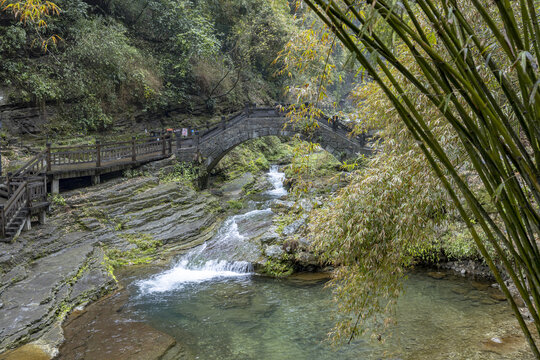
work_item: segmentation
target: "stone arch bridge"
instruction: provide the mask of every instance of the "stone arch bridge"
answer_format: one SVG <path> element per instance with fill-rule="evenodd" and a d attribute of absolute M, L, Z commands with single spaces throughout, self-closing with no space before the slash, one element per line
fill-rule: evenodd
<path fill-rule="evenodd" d="M 50 144 L 14 173 L 8 173 L 6 177 L 0 177 L 0 239 L 9 241 L 24 229 L 30 229 L 32 216 L 38 216 L 40 222 L 44 222 L 46 209 L 49 204 L 46 196 L 50 186 L 51 193 L 59 193 L 59 180 L 86 177 L 90 177 L 93 184 L 99 183 L 101 175 L 133 168 L 146 163 L 163 159 L 173 155 L 173 135 L 163 132 L 155 136 L 133 136 L 131 140 L 102 143 L 97 141 L 93 144 L 54 147 Z M 275 107 L 249 107 L 229 119 L 223 118 L 220 124 L 209 129 L 203 133 L 188 137 L 176 136 L 176 153 L 179 161 L 189 162 L 196 161 L 203 167 L 202 175 L 199 181 L 201 187 L 206 187 L 209 173 L 228 152 L 245 141 L 265 136 L 293 136 L 297 134 L 302 138 L 319 144 L 339 160 L 355 157 L 360 154 L 370 155 L 372 150 L 367 143 L 367 136 L 350 137 L 348 128 L 335 117 L 330 123 L 328 117 L 322 116 L 317 119 L 319 127 L 313 134 L 309 135 L 301 132 L 289 124 L 285 113 L 279 105 Z"/>
<path fill-rule="evenodd" d="M 176 140 L 177 149 L 176 154 L 179 161 L 190 162 L 196 161 L 204 166 L 207 174 L 215 167 L 224 156 L 237 146 L 246 141 L 266 136 L 280 136 L 291 137 L 298 134 L 301 138 L 318 144 L 341 161 L 354 158 L 359 155 L 371 155 L 373 151 L 368 145 L 369 136 L 364 134 L 354 137 L 349 136 L 350 130 L 336 118 L 330 118 L 323 116 L 317 118 L 318 126 L 314 133 L 309 135 L 295 128 L 293 124 L 288 123 L 288 119 L 282 107 L 248 107 L 242 112 L 227 119 L 223 117 L 220 124 L 200 134 L 187 137 L 178 136 Z"/>

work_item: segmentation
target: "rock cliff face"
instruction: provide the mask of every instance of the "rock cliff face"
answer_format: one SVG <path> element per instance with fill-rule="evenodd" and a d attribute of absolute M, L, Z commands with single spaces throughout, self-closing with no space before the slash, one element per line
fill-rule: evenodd
<path fill-rule="evenodd" d="M 56 114 L 56 110 L 52 107 L 46 105 L 44 108 L 34 107 L 29 107 L 26 105 L 7 104 L 1 92 L 0 93 L 0 119 L 2 122 L 2 127 L 5 129 L 9 129 L 13 135 L 35 134 L 40 132 L 49 119 L 53 118 Z"/>
<path fill-rule="evenodd" d="M 46 337 L 49 354 L 54 355 L 55 347 L 64 339 L 59 324 L 70 310 L 97 298 L 115 288 L 116 284 L 111 271 L 114 265 L 155 261 L 161 259 L 172 250 L 181 252 L 203 242 L 213 234 L 219 219 L 220 207 L 217 199 L 208 193 L 197 192 L 187 186 L 176 182 L 162 183 L 157 175 L 159 169 L 170 165 L 168 160 L 161 163 L 155 163 L 143 170 L 148 175 L 127 179 L 116 179 L 94 187 L 81 189 L 62 194 L 65 200 L 57 198 L 47 225 L 38 225 L 31 231 L 24 233 L 11 243 L 0 243 L 0 353 L 10 348 Z"/>

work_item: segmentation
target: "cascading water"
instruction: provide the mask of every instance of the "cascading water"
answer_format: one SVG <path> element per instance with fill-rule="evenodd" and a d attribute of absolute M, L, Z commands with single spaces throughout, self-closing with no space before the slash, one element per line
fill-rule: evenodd
<path fill-rule="evenodd" d="M 254 273 L 251 262 L 256 260 L 259 251 L 256 245 L 249 242 L 250 236 L 256 235 L 261 232 L 259 222 L 267 223 L 273 213 L 270 209 L 254 210 L 244 214 L 232 216 L 226 220 L 214 238 L 202 245 L 193 249 L 181 258 L 173 268 L 138 284 L 143 293 L 161 292 L 181 288 L 184 284 L 201 282 L 217 278 L 244 276 Z M 240 233 L 239 227 L 245 228 L 246 236 Z M 257 224 L 256 229 L 250 228 L 253 223 Z M 249 230 L 254 230 L 255 234 L 251 234 Z"/>
<path fill-rule="evenodd" d="M 218 278 L 242 277 L 253 273 L 252 263 L 258 259 L 260 252 L 259 246 L 249 240 L 262 234 L 271 223 L 273 213 L 270 208 L 251 210 L 244 214 L 231 216 L 227 219 L 213 238 L 204 244 L 191 250 L 178 261 L 173 268 L 144 281 L 140 281 L 138 285 L 143 294 L 162 292 L 181 288 L 187 283 L 198 283 Z M 288 193 L 283 187 L 284 173 L 280 173 L 277 166 L 272 166 L 268 175 L 270 181 L 274 188 L 266 193 L 274 198 L 283 196 Z"/>
<path fill-rule="evenodd" d="M 509 339 L 507 346 L 526 349 L 526 342 L 506 335 L 520 331 L 506 304 L 490 298 L 489 292 L 466 279 L 448 277 L 444 280 L 434 279 L 424 274 L 409 274 L 404 295 L 400 297 L 396 314 L 397 325 L 385 336 L 386 342 L 372 344 L 367 338 L 361 337 L 338 349 L 332 349 L 325 340 L 334 323 L 331 314 L 334 308 L 331 291 L 324 288 L 324 281 L 309 278 L 273 279 L 261 276 L 253 276 L 252 264 L 260 252 L 258 236 L 270 226 L 273 214 L 266 206 L 281 196 L 283 175 L 274 166 L 268 175 L 275 189 L 258 195 L 246 213 L 232 216 L 226 220 L 214 238 L 183 256 L 173 268 L 128 287 L 134 293 L 123 312 L 126 316 L 143 321 L 175 338 L 181 350 L 188 349 L 194 358 L 212 360 L 249 359 L 279 360 L 286 359 L 348 360 L 392 358 L 422 360 L 445 360 L 450 358 L 523 360 L 531 357 L 525 352 L 502 353 L 504 344 L 493 344 L 492 339 Z M 178 360 L 187 358 L 182 354 L 163 357 Z"/>
<path fill-rule="evenodd" d="M 274 188 L 271 190 L 267 190 L 267 194 L 273 197 L 281 197 L 287 195 L 287 190 L 283 187 L 283 182 L 285 178 L 285 174 L 279 171 L 279 167 L 276 165 L 272 165 L 268 174 L 269 181 L 270 181 Z"/>

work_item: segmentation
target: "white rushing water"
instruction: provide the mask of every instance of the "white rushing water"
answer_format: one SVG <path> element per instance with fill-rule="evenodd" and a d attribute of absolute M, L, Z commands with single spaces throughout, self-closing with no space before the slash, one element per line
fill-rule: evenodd
<path fill-rule="evenodd" d="M 145 294 L 163 292 L 181 288 L 186 284 L 191 283 L 198 283 L 218 278 L 246 276 L 252 274 L 252 268 L 250 263 L 246 262 L 237 262 L 231 263 L 224 260 L 210 260 L 206 262 L 201 266 L 189 266 L 189 260 L 181 260 L 175 267 L 156 276 L 148 280 L 142 281 L 139 284 L 140 291 Z"/>
<path fill-rule="evenodd" d="M 266 193 L 274 197 L 281 197 L 287 195 L 287 190 L 283 187 L 283 182 L 285 178 L 285 173 L 279 171 L 279 167 L 276 165 L 272 165 L 268 174 L 267 173 L 269 180 L 274 187 L 272 190 L 268 190 Z"/>
<path fill-rule="evenodd" d="M 147 280 L 140 281 L 138 285 L 140 290 L 143 294 L 158 293 L 179 289 L 190 283 L 199 283 L 215 279 L 248 276 L 253 274 L 253 267 L 249 261 L 232 261 L 224 259 L 245 258 L 244 252 L 254 246 L 248 242 L 248 238 L 240 233 L 239 224 L 270 216 L 272 212 L 270 208 L 259 210 L 255 210 L 239 215 L 232 216 L 226 220 L 214 237 L 203 245 L 195 248 L 182 257 L 178 263 L 171 269 L 156 275 Z M 249 251 L 259 251 L 255 248 Z"/>
<path fill-rule="evenodd" d="M 249 242 L 249 237 L 256 235 L 257 231 L 261 231 L 260 227 L 272 214 L 271 208 L 255 210 L 242 214 L 229 217 L 223 224 L 216 235 L 210 240 L 204 244 L 191 250 L 178 261 L 173 268 L 156 275 L 149 279 L 140 281 L 138 285 L 141 292 L 145 294 L 164 292 L 179 289 L 190 283 L 199 283 L 220 278 L 225 278 L 247 276 L 253 274 L 253 268 L 250 262 L 245 260 L 258 255 L 259 250 L 256 245 Z M 274 188 L 266 193 L 272 197 L 280 197 L 286 195 L 287 191 L 283 188 L 284 173 L 280 172 L 278 166 L 272 166 L 268 174 L 269 179 Z M 242 234 L 240 228 L 247 233 Z"/>

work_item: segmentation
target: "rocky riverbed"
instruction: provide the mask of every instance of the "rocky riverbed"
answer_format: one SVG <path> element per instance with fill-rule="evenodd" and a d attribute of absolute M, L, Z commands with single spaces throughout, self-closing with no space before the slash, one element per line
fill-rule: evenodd
<path fill-rule="evenodd" d="M 30 344 L 23 349 L 19 358 L 24 359 L 28 351 L 42 353 L 45 358 L 53 356 L 64 339 L 61 324 L 67 314 L 78 307 L 97 299 L 117 288 L 112 270 L 115 266 L 166 260 L 168 252 L 181 252 L 203 242 L 212 236 L 219 221 L 222 209 L 216 197 L 207 192 L 199 192 L 180 182 L 164 182 L 160 180 L 171 167 L 170 159 L 140 169 L 141 176 L 130 178 L 118 178 L 93 187 L 69 191 L 54 199 L 53 210 L 46 225 L 36 225 L 32 231 L 23 233 L 11 243 L 0 243 L 0 354 L 0 358 L 18 358 L 4 351 L 25 344 Z"/>
<path fill-rule="evenodd" d="M 282 178 L 275 182 L 276 170 L 269 177 L 247 174 L 205 192 L 198 192 L 186 183 L 167 176 L 175 167 L 170 159 L 141 168 L 127 177 L 117 178 L 97 186 L 64 192 L 61 198 L 55 198 L 48 224 L 36 226 L 32 231 L 24 233 L 11 244 L 0 243 L 0 262 L 2 282 L 0 293 L 0 359 L 49 359 L 57 354 L 61 344 L 61 359 L 98 358 L 106 354 L 118 359 L 196 358 L 192 351 L 172 337 L 144 323 L 136 323 L 122 314 L 128 295 L 116 281 L 112 270 L 122 266 L 124 275 L 139 268 L 133 265 L 153 263 L 158 266 L 157 272 L 170 263 L 171 256 L 184 253 L 214 236 L 225 215 L 225 208 L 241 207 L 248 212 L 255 202 L 246 194 L 271 193 L 274 198 L 268 203 L 274 218 L 256 225 L 246 225 L 243 230 L 257 234 L 249 240 L 259 250 L 249 259 L 255 269 L 273 276 L 285 276 L 297 271 L 329 271 L 313 251 L 306 228 L 310 211 L 326 202 L 328 194 L 345 184 L 342 180 L 332 184 L 326 179 L 319 190 L 297 201 L 289 201 L 282 186 Z M 486 269 L 474 261 L 441 264 L 441 268 L 449 268 L 463 275 L 486 276 Z M 90 307 L 86 305 L 118 289 L 113 295 L 95 302 Z M 445 278 L 447 273 L 432 272 L 434 278 Z M 148 272 L 148 266 L 143 266 L 141 271 Z M 109 345 L 106 339 L 115 339 Z M 14 351 L 5 351 L 20 346 Z"/>

